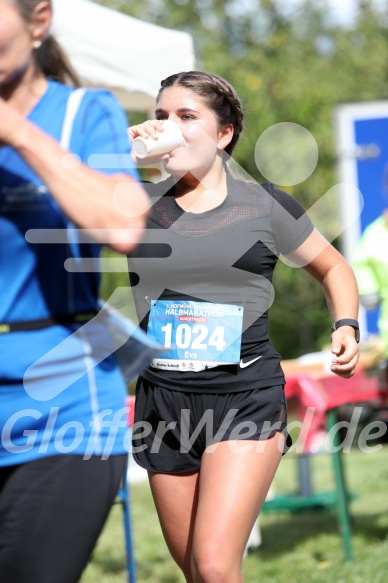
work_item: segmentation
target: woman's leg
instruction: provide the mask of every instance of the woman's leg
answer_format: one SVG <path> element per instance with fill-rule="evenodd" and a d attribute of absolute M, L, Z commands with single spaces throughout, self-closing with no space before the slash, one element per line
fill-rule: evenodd
<path fill-rule="evenodd" d="M 284 442 L 284 435 L 277 433 L 266 441 L 225 441 L 207 448 L 202 458 L 200 472 L 179 475 L 150 473 L 150 483 L 162 530 L 169 549 L 172 556 L 182 570 L 188 583 L 241 583 L 241 563 L 247 540 L 269 489 L 282 455 Z"/>
<path fill-rule="evenodd" d="M 188 583 L 192 583 L 191 572 L 191 557 L 192 541 L 198 497 L 198 471 L 188 474 L 164 474 L 149 472 L 150 485 L 163 534 L 172 557 L 183 572 Z"/>
<path fill-rule="evenodd" d="M 284 444 L 284 436 L 279 432 L 266 441 L 224 441 L 207 449 L 202 459 L 199 486 L 199 493 L 192 547 L 192 571 L 194 583 L 241 583 L 241 564 L 248 537 L 257 518 L 281 458 Z"/>
<path fill-rule="evenodd" d="M 15 467 L 12 471 L 0 470 L 0 475 L 5 477 L 0 493 L 0 566 L 1 580 L 14 583 L 76 583 L 85 567 L 105 521 L 118 490 L 119 483 L 126 465 L 127 455 L 120 455 L 104 460 L 94 457 L 86 461 L 80 456 L 57 456 L 45 458 Z"/>

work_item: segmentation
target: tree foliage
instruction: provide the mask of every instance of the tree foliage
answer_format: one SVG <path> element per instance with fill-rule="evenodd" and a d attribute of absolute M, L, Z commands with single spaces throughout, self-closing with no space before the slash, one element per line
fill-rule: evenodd
<path fill-rule="evenodd" d="M 326 0 L 306 0 L 296 9 L 286 15 L 275 0 L 100 0 L 100 3 L 146 21 L 170 28 L 190 32 L 194 39 L 198 69 L 208 70 L 224 76 L 235 86 L 245 106 L 245 131 L 235 151 L 234 158 L 242 168 L 258 181 L 265 180 L 256 166 L 254 152 L 256 141 L 267 128 L 279 122 L 294 122 L 306 128 L 315 138 L 319 151 L 319 161 L 312 175 L 302 183 L 284 188 L 298 199 L 308 209 L 336 183 L 336 151 L 334 142 L 333 113 L 335 107 L 340 103 L 388 98 L 388 70 L 385 63 L 388 50 L 388 8 L 377 12 L 371 0 L 359 0 L 358 18 L 352 28 L 344 28 L 329 20 Z M 321 348 L 323 342 L 330 340 L 330 320 L 323 295 L 318 285 L 301 270 L 287 268 L 280 262 L 275 275 L 276 298 L 271 311 L 271 334 L 275 345 L 284 356 L 289 358 Z M 333 215 L 338 210 L 333 206 Z"/>

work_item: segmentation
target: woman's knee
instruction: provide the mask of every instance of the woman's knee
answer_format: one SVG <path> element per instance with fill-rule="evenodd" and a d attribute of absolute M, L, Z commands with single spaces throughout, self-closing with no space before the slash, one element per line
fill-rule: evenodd
<path fill-rule="evenodd" d="M 241 563 L 242 558 L 235 557 L 234 559 L 230 556 L 216 548 L 210 546 L 199 551 L 193 551 L 191 567 L 192 575 L 194 583 L 233 583 L 240 581 Z"/>

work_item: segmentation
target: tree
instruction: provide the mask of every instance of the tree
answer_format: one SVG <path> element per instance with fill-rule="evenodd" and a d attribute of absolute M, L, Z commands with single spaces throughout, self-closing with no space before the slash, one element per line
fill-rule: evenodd
<path fill-rule="evenodd" d="M 235 86 L 245 105 L 246 112 L 245 131 L 236 149 L 234 157 L 238 164 L 255 179 L 261 182 L 266 179 L 258 170 L 254 155 L 256 141 L 266 129 L 279 122 L 293 122 L 306 128 L 316 140 L 319 152 L 319 162 L 310 177 L 299 184 L 282 186 L 308 209 L 336 183 L 336 153 L 333 135 L 333 110 L 338 103 L 388 98 L 388 74 L 385 63 L 388 46 L 387 24 L 388 10 L 376 12 L 372 0 L 359 0 L 359 16 L 353 28 L 345 29 L 327 20 L 327 0 L 307 0 L 290 15 L 286 16 L 275 0 L 254 0 L 242 3 L 235 0 L 100 0 L 101 3 L 141 19 L 163 26 L 190 32 L 195 42 L 198 69 L 210 70 L 225 77 Z M 280 261 L 275 276 L 277 295 L 271 311 L 271 334 L 275 345 L 285 357 L 289 358 L 321 348 L 323 342 L 330 340 L 330 321 L 323 296 L 318 286 L 299 269 L 288 269 Z M 325 224 L 332 226 L 337 210 L 333 204 L 331 215 L 325 216 Z"/>

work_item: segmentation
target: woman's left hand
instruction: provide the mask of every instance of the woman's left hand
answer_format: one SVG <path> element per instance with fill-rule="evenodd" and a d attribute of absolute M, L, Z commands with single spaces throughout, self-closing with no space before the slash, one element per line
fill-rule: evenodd
<path fill-rule="evenodd" d="M 344 378 L 350 378 L 354 374 L 359 357 L 359 348 L 355 338 L 354 330 L 352 327 L 344 326 L 332 333 L 332 337 L 331 350 L 334 356 L 332 360 L 331 369 L 332 372 Z"/>

